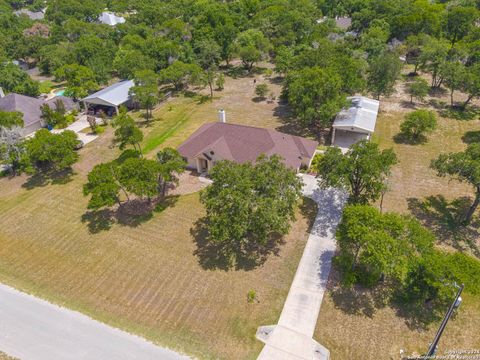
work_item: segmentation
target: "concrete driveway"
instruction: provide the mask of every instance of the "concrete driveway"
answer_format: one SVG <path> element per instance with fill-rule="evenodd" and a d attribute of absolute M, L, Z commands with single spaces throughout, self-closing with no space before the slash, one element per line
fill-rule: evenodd
<path fill-rule="evenodd" d="M 90 126 L 87 120 L 87 115 L 80 115 L 77 120 L 68 126 L 64 129 L 56 129 L 51 131 L 54 133 L 60 133 L 66 130 L 70 130 L 76 133 L 79 140 L 83 141 L 84 145 L 89 143 L 96 139 L 99 135 L 89 134 L 81 132 L 83 130 L 90 127 Z M 97 124 L 100 124 L 101 119 L 97 118 L 96 119 Z"/>
<path fill-rule="evenodd" d="M 264 347 L 258 358 L 260 360 L 279 360 L 318 359 L 324 360 L 329 359 L 329 351 L 312 338 L 326 287 L 336 246 L 334 237 L 336 228 L 341 218 L 342 211 L 346 198 L 345 194 L 335 189 L 328 189 L 324 190 L 319 188 L 315 177 L 308 175 L 301 175 L 304 182 L 303 194 L 313 199 L 318 204 L 318 212 L 289 292 L 277 325 L 263 326 L 258 329 L 257 338 L 265 343 Z"/>
<path fill-rule="evenodd" d="M 62 308 L 4 285 L 0 285 L 0 349 L 10 355 L 23 360 L 141 360 L 180 360 L 189 358 L 157 346 L 141 338 L 103 324 L 77 312 Z"/>

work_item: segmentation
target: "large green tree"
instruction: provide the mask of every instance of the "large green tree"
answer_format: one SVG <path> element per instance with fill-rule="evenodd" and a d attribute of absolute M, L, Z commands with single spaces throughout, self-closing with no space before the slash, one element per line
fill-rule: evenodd
<path fill-rule="evenodd" d="M 400 75 L 402 67 L 402 63 L 397 54 L 389 52 L 386 52 L 374 58 L 369 63 L 367 82 L 367 86 L 370 92 L 378 99 L 382 96 L 389 96 L 394 92 L 394 88 L 396 81 Z"/>
<path fill-rule="evenodd" d="M 346 154 L 342 154 L 340 148 L 336 147 L 331 147 L 327 149 L 324 155 L 318 163 L 319 185 L 324 188 L 329 187 L 340 187 L 344 188 L 349 192 L 350 196 L 349 200 L 353 203 L 366 203 L 377 200 L 380 196 L 385 187 L 385 182 L 390 173 L 391 167 L 397 163 L 397 159 L 395 154 L 392 149 L 380 150 L 377 144 L 366 140 L 363 140 L 350 147 Z"/>
<path fill-rule="evenodd" d="M 173 84 L 176 90 L 180 90 L 190 84 L 194 84 L 198 83 L 201 79 L 202 71 L 198 65 L 194 64 L 188 64 L 181 61 L 175 61 L 174 63 L 165 69 L 161 70 L 159 74 L 159 81 L 164 84 Z"/>
<path fill-rule="evenodd" d="M 0 87 L 2 87 L 4 91 L 8 92 L 12 92 L 34 97 L 40 95 L 39 82 L 32 80 L 28 74 L 16 65 L 12 63 L 5 63 L 0 65 Z"/>
<path fill-rule="evenodd" d="M 178 184 L 178 178 L 177 176 L 185 171 L 186 162 L 177 150 L 172 148 L 167 147 L 158 152 L 157 153 L 157 160 L 160 165 L 160 172 L 159 185 L 162 197 L 164 197 L 169 186 L 173 184 Z"/>
<path fill-rule="evenodd" d="M 332 68 L 327 68 L 313 67 L 290 72 L 287 78 L 287 83 L 286 92 L 289 103 L 297 116 L 305 126 L 317 126 L 322 128 L 329 127 L 336 113 L 346 104 L 346 96 L 342 89 L 342 80 L 340 75 Z"/>
<path fill-rule="evenodd" d="M 336 236 L 339 249 L 339 254 L 335 261 L 340 267 L 344 274 L 344 282 L 351 284 L 357 282 L 371 286 L 376 284 L 383 277 L 402 283 L 406 278 L 409 270 L 419 257 L 431 251 L 433 247 L 434 237 L 429 231 L 422 227 L 418 221 L 410 217 L 391 213 L 382 214 L 375 208 L 368 205 L 357 205 L 346 205 L 343 214 L 342 219 L 338 227 Z"/>
<path fill-rule="evenodd" d="M 475 193 L 474 200 L 467 212 L 461 220 L 466 223 L 470 223 L 475 212 L 480 202 L 480 143 L 473 143 L 468 146 L 466 150 L 462 152 L 445 154 L 440 154 L 437 159 L 433 160 L 431 164 L 432 168 L 437 171 L 437 175 L 442 177 L 449 176 L 461 182 L 466 182 L 474 188 Z"/>
<path fill-rule="evenodd" d="M 80 65 L 76 64 L 71 64 L 62 66 L 56 70 L 55 70 L 54 74 L 57 80 L 62 81 L 66 81 L 66 86 L 65 95 L 70 96 L 76 99 L 82 98 L 88 95 L 89 92 L 98 88 L 98 85 L 95 79 L 95 75 L 92 70 L 85 66 Z"/>
<path fill-rule="evenodd" d="M 78 160 L 79 156 L 75 149 L 78 142 L 77 135 L 72 131 L 65 131 L 56 135 L 45 129 L 41 129 L 36 132 L 34 137 L 27 140 L 25 145 L 27 154 L 29 161 L 29 169 L 35 172 L 61 171 L 69 168 Z"/>
<path fill-rule="evenodd" d="M 292 170 L 286 168 L 278 156 L 260 157 L 254 165 L 249 163 L 239 164 L 228 161 L 222 161 L 216 164 L 210 173 L 213 183 L 202 192 L 201 201 L 205 205 L 209 240 L 217 244 L 222 244 L 222 250 L 228 255 L 238 252 L 246 251 L 253 244 L 261 245 L 266 243 L 271 234 L 286 234 L 290 226 L 290 222 L 294 217 L 296 205 L 301 193 L 301 181 Z"/>
<path fill-rule="evenodd" d="M 158 102 L 158 91 L 157 76 L 153 70 L 140 70 L 135 72 L 134 77 L 134 86 L 130 89 L 130 93 L 134 98 L 140 105 L 140 106 L 146 110 L 146 118 L 147 122 L 151 120 L 152 114 L 152 110 Z"/>
<path fill-rule="evenodd" d="M 437 122 L 435 112 L 423 109 L 419 109 L 409 113 L 405 117 L 405 119 L 400 126 L 400 129 L 403 135 L 409 138 L 415 142 L 417 142 L 424 139 L 426 134 L 433 131 L 437 127 Z"/>
<path fill-rule="evenodd" d="M 254 29 L 249 29 L 239 34 L 236 40 L 236 52 L 241 59 L 243 64 L 248 71 L 252 70 L 255 63 L 259 61 L 266 56 L 270 48 L 270 44 L 268 40 L 260 30 Z"/>
<path fill-rule="evenodd" d="M 119 114 L 114 118 L 112 124 L 115 129 L 113 142 L 118 145 L 121 150 L 125 149 L 125 147 L 129 145 L 133 146 L 136 151 L 141 152 L 140 143 L 143 139 L 143 134 L 141 130 L 140 130 L 132 117 L 128 115 L 125 109 L 121 109 Z"/>
<path fill-rule="evenodd" d="M 14 112 L 0 110 L 0 127 L 8 128 L 17 127 L 23 127 L 24 123 L 23 119 L 23 115 L 21 112 L 13 111 Z"/>

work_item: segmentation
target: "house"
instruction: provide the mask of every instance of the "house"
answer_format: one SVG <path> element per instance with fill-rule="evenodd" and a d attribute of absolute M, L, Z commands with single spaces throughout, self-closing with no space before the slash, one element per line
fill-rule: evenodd
<path fill-rule="evenodd" d="M 351 104 L 350 107 L 339 112 L 335 119 L 333 124 L 332 145 L 345 149 L 357 142 L 364 139 L 369 140 L 374 131 L 379 108 L 379 101 L 360 96 L 353 96 L 348 98 Z"/>
<path fill-rule="evenodd" d="M 99 22 L 110 26 L 116 26 L 116 25 L 121 23 L 125 23 L 125 18 L 120 16 L 116 16 L 113 12 L 103 12 L 102 13 L 98 19 Z"/>
<path fill-rule="evenodd" d="M 334 20 L 336 27 L 337 27 L 343 30 L 347 30 L 351 27 L 352 23 L 352 19 L 349 17 L 335 17 L 335 18 L 331 20 Z M 326 17 L 326 16 L 316 20 L 317 24 L 321 24 L 330 19 L 330 18 Z"/>
<path fill-rule="evenodd" d="M 96 113 L 99 109 L 112 116 L 113 112 L 118 113 L 118 108 L 122 105 L 129 107 L 131 104 L 132 99 L 130 93 L 130 88 L 134 86 L 134 80 L 125 80 L 116 83 L 95 93 L 88 96 L 81 100 L 85 104 L 85 109 L 89 109 Z"/>
<path fill-rule="evenodd" d="M 33 12 L 27 9 L 19 9 L 21 10 L 14 11 L 14 14 L 18 16 L 25 15 L 31 19 L 32 20 L 43 20 L 45 16 L 45 15 L 44 11 L 37 11 Z"/>
<path fill-rule="evenodd" d="M 47 101 L 43 99 L 36 98 L 14 93 L 10 93 L 0 99 L 0 110 L 12 112 L 14 111 L 21 112 L 23 116 L 24 125 L 23 130 L 23 135 L 27 136 L 46 125 L 41 118 L 41 106 L 45 104 L 54 109 L 56 101 L 62 101 L 67 112 L 76 108 L 77 106 L 71 98 L 60 96 L 55 97 Z"/>
<path fill-rule="evenodd" d="M 254 162 L 262 154 L 269 156 L 276 154 L 281 156 L 286 166 L 296 171 L 302 168 L 308 168 L 315 153 L 318 143 L 312 140 L 279 132 L 275 130 L 259 128 L 222 122 L 206 123 L 198 129 L 177 149 L 188 163 L 188 168 L 196 170 L 200 173 L 207 172 L 220 160 L 229 160 L 238 163 Z"/>

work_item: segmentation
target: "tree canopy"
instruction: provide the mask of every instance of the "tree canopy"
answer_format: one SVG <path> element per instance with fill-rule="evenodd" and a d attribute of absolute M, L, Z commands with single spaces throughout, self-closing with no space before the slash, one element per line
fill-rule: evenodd
<path fill-rule="evenodd" d="M 346 154 L 342 154 L 340 148 L 336 147 L 329 147 L 319 161 L 317 167 L 319 175 L 319 185 L 324 188 L 327 187 L 341 187 L 347 189 L 350 195 L 350 202 L 364 204 L 378 199 L 385 186 L 385 182 L 390 173 L 391 167 L 397 163 L 397 159 L 395 154 L 392 149 L 380 150 L 377 144 L 366 140 L 363 140 L 350 147 Z"/>
<path fill-rule="evenodd" d="M 287 169 L 278 156 L 260 157 L 255 164 L 238 164 L 228 161 L 222 161 L 217 163 L 210 173 L 213 184 L 202 191 L 201 200 L 205 206 L 209 240 L 215 243 L 223 245 L 222 250 L 229 254 L 238 251 L 246 251 L 253 244 L 264 245 L 272 234 L 286 234 L 290 227 L 290 222 L 294 217 L 297 202 L 301 193 L 301 181 L 292 170 Z"/>

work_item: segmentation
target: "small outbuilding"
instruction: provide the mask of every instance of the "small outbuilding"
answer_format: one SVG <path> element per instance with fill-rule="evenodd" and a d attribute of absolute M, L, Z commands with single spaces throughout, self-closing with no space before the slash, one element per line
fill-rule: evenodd
<path fill-rule="evenodd" d="M 346 148 L 359 141 L 365 139 L 369 140 L 375 128 L 379 107 L 379 101 L 360 96 L 355 96 L 347 98 L 351 104 L 349 108 L 344 109 L 337 115 L 333 124 L 332 145 L 342 148 Z"/>
<path fill-rule="evenodd" d="M 100 23 L 105 24 L 111 26 L 115 26 L 118 24 L 125 23 L 125 18 L 120 16 L 116 16 L 114 13 L 110 12 L 102 12 L 98 20 Z"/>
<path fill-rule="evenodd" d="M 114 112 L 118 114 L 118 110 L 121 105 L 128 107 L 131 107 L 132 98 L 130 94 L 130 90 L 134 85 L 134 80 L 125 80 L 116 83 L 97 92 L 88 96 L 81 100 L 87 110 L 92 110 L 95 114 L 99 109 L 112 116 Z"/>
<path fill-rule="evenodd" d="M 285 165 L 298 172 L 301 168 L 309 168 L 318 143 L 312 140 L 292 135 L 282 133 L 272 129 L 267 129 L 221 122 L 205 124 L 198 129 L 177 149 L 188 163 L 187 167 L 201 173 L 210 171 L 217 161 L 228 160 L 238 163 L 255 162 L 258 157 L 263 154 L 267 156 L 278 155 L 282 158 Z"/>

